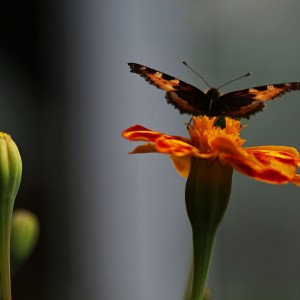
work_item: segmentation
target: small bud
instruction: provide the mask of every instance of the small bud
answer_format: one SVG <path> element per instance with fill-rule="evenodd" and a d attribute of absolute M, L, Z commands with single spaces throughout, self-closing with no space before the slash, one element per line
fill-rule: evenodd
<path fill-rule="evenodd" d="M 33 251 L 36 245 L 38 238 L 40 229 L 38 220 L 36 216 L 31 212 L 23 209 L 19 209 L 14 211 L 12 219 L 11 236 L 11 260 L 12 274 L 15 274 L 16 270 L 27 260 Z"/>

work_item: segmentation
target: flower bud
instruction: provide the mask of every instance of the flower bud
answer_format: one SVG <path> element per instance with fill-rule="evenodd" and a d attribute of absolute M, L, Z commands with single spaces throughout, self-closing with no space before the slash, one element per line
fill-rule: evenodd
<path fill-rule="evenodd" d="M 12 213 L 15 199 L 20 185 L 22 172 L 22 161 L 17 146 L 8 134 L 0 132 L 0 282 L 1 300 L 11 300 L 10 271 L 10 241 L 11 225 Z"/>
<path fill-rule="evenodd" d="M 31 254 L 35 247 L 38 239 L 40 229 L 38 220 L 36 216 L 31 212 L 27 210 L 23 209 L 18 209 L 14 211 L 12 219 L 11 236 L 11 251 L 10 249 L 11 256 L 11 260 L 12 274 L 14 274 L 21 264 L 25 262 Z"/>

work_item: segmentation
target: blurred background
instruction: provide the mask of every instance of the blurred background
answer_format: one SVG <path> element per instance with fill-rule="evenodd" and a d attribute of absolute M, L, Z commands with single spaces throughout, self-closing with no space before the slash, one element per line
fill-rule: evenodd
<path fill-rule="evenodd" d="M 185 124 L 190 116 L 180 114 L 164 101 L 164 93 L 129 72 L 128 62 L 137 62 L 173 75 L 202 89 L 207 87 L 194 74 L 181 64 L 182 59 L 186 60 L 205 77 L 212 86 L 217 86 L 249 71 L 254 72 L 252 76 L 224 87 L 223 92 L 266 84 L 300 80 L 300 38 L 299 27 L 300 4 L 298 0 L 288 0 L 275 3 L 270 0 L 239 1 L 235 0 L 212 1 L 144 0 L 45 1 L 7 2 L 1 10 L 0 43 L 0 129 L 10 133 L 19 147 L 23 160 L 24 170 L 21 188 L 14 206 L 30 209 L 38 215 L 41 225 L 41 236 L 37 247 L 28 263 L 21 268 L 13 282 L 13 299 L 48 300 L 84 299 L 93 300 L 178 300 L 182 298 L 192 253 L 191 228 L 185 211 L 184 196 L 185 180 L 176 174 L 168 158 L 161 155 L 130 156 L 126 154 L 136 145 L 120 138 L 121 131 L 137 123 L 156 130 L 177 135 L 187 135 Z M 218 234 L 208 283 L 216 300 L 233 300 L 300 299 L 300 258 L 300 189 L 291 184 L 282 186 L 264 184 L 234 173 L 231 200 Z M 265 145 L 288 145 L 300 149 L 300 92 L 295 92 L 268 104 L 265 111 L 244 122 L 248 127 L 241 133 L 247 140 L 246 146 Z"/>

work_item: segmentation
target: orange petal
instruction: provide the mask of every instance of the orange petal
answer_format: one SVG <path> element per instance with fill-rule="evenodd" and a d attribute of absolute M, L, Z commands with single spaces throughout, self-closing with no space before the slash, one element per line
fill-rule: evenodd
<path fill-rule="evenodd" d="M 292 182 L 298 186 L 300 187 L 300 175 L 296 174 L 296 175 L 293 181 Z"/>
<path fill-rule="evenodd" d="M 184 141 L 177 139 L 177 137 L 163 136 L 156 140 L 156 148 L 158 152 L 168 154 L 172 154 L 172 155 L 181 157 L 182 156 L 195 156 L 203 158 L 210 158 L 216 154 L 214 152 L 208 153 L 203 153 L 196 147 Z"/>
<path fill-rule="evenodd" d="M 247 153 L 244 151 L 229 138 L 224 136 L 215 136 L 217 137 L 210 138 L 208 141 L 209 146 L 215 151 L 217 152 L 220 157 L 221 161 L 222 159 L 222 155 L 224 154 L 232 156 L 239 157 L 242 159 L 247 157 Z"/>
<path fill-rule="evenodd" d="M 167 136 L 163 136 L 156 140 L 156 148 L 160 153 L 171 154 L 178 156 L 182 156 L 189 155 L 193 152 L 198 152 L 199 150 L 195 147 L 183 141 Z"/>
<path fill-rule="evenodd" d="M 259 180 L 271 183 L 280 184 L 291 182 L 295 179 L 298 161 L 290 153 L 278 151 L 258 150 L 254 150 L 247 151 L 248 155 L 247 159 L 242 159 L 230 156 L 224 157 L 235 169 L 244 174 Z"/>
<path fill-rule="evenodd" d="M 292 147 L 282 146 L 258 146 L 254 147 L 246 147 L 242 149 L 247 151 L 254 150 L 266 150 L 282 152 L 286 152 L 292 155 L 293 157 L 298 158 L 299 158 L 299 153 L 296 149 Z"/>
<path fill-rule="evenodd" d="M 191 161 L 191 157 L 189 156 L 180 156 L 170 155 L 170 157 L 174 165 L 174 166 L 181 176 L 187 178 L 189 174 Z"/>
<path fill-rule="evenodd" d="M 127 139 L 133 141 L 145 141 L 154 142 L 159 138 L 163 136 L 167 138 L 172 139 L 179 140 L 190 144 L 190 140 L 184 137 L 177 136 L 173 136 L 151 130 L 140 125 L 135 125 L 131 127 L 130 127 L 122 132 L 122 136 Z"/>
<path fill-rule="evenodd" d="M 155 140 L 163 135 L 162 133 L 153 131 L 144 127 L 140 125 L 135 125 L 131 127 L 130 127 L 122 132 L 122 136 L 127 139 L 133 141 L 149 141 L 154 142 Z"/>
<path fill-rule="evenodd" d="M 246 175 L 265 182 L 280 184 L 287 183 L 293 181 L 297 184 L 299 179 L 295 179 L 297 167 L 299 163 L 299 154 L 294 148 L 281 146 L 267 146 L 246 148 L 242 149 L 235 145 L 229 138 L 223 137 L 217 137 L 209 141 L 211 146 L 217 150 L 221 161 L 229 163 L 238 171 Z"/>
<path fill-rule="evenodd" d="M 146 153 L 150 153 L 157 152 L 155 145 L 156 144 L 148 143 L 146 144 L 137 146 L 135 149 L 130 152 L 129 153 L 129 154 Z"/>

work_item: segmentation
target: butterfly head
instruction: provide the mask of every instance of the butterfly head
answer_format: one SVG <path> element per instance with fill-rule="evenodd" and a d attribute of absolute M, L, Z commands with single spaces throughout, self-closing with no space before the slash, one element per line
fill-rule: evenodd
<path fill-rule="evenodd" d="M 206 96 L 207 95 L 209 99 L 213 100 L 217 99 L 221 95 L 219 91 L 217 91 L 219 90 L 215 88 L 211 88 L 206 92 Z"/>

